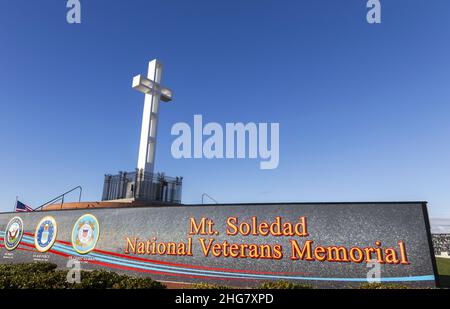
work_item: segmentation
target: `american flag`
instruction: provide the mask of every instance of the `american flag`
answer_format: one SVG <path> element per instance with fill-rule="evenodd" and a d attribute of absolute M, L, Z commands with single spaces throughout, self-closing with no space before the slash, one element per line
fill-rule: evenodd
<path fill-rule="evenodd" d="M 32 212 L 33 210 L 32 208 L 23 203 L 19 201 L 17 201 L 16 204 L 15 211 L 18 212 Z"/>

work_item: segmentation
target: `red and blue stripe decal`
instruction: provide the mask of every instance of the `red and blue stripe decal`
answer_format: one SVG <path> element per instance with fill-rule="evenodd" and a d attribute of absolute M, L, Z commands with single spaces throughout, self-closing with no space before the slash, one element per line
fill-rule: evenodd
<path fill-rule="evenodd" d="M 89 253 L 84 255 L 77 253 L 69 242 L 57 240 L 53 246 L 48 252 L 68 259 L 73 258 L 77 258 L 87 263 L 104 267 L 126 271 L 136 272 L 162 276 L 169 276 L 173 277 L 218 280 L 237 280 L 241 281 L 252 280 L 263 280 L 326 281 L 355 282 L 367 282 L 368 278 L 329 278 L 309 276 L 304 273 L 282 272 L 263 272 L 251 270 L 242 270 L 226 268 L 219 268 L 204 266 L 169 262 L 149 259 L 107 251 L 96 249 Z M 403 282 L 426 281 L 435 281 L 434 275 L 422 275 L 420 276 L 396 277 L 382 277 L 379 281 L 386 282 Z M 35 248 L 34 243 L 34 234 L 28 233 L 24 233 L 22 241 L 17 250 L 39 253 Z M 4 248 L 3 243 L 4 232 L 0 232 L 0 239 Z"/>

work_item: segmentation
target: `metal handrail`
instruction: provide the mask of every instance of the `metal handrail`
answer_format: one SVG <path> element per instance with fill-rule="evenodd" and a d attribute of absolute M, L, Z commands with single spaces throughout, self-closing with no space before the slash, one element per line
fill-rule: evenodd
<path fill-rule="evenodd" d="M 219 202 L 206 193 L 203 193 L 202 196 L 202 204 L 204 204 L 204 198 L 205 196 L 209 198 L 209 199 L 213 201 L 217 204 L 219 204 Z"/>
<path fill-rule="evenodd" d="M 81 198 L 83 189 L 82 188 L 81 186 L 78 186 L 64 193 L 49 201 L 40 206 L 33 210 L 35 211 L 39 210 L 48 205 L 52 204 L 57 201 L 61 200 L 61 208 L 64 203 L 64 199 L 66 195 L 76 190 L 80 190 L 79 197 L 79 201 L 77 202 L 81 202 Z"/>

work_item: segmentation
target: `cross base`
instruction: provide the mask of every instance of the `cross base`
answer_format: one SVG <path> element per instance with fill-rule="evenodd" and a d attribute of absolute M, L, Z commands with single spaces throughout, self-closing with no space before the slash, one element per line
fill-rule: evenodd
<path fill-rule="evenodd" d="M 135 201 L 156 202 L 160 202 L 176 204 L 181 204 L 182 183 L 183 177 L 170 177 L 166 176 L 162 173 L 152 174 L 147 174 L 142 170 L 136 169 L 136 172 L 120 172 L 116 175 L 105 175 L 103 194 L 102 201 L 114 201 L 127 199 Z"/>

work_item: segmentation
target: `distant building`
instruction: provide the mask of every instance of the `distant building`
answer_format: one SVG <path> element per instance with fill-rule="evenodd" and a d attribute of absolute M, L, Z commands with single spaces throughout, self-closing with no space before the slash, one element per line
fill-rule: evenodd
<path fill-rule="evenodd" d="M 434 251 L 436 256 L 446 257 L 450 257 L 450 218 L 446 219 L 447 218 L 431 218 L 431 229 L 433 244 Z"/>

